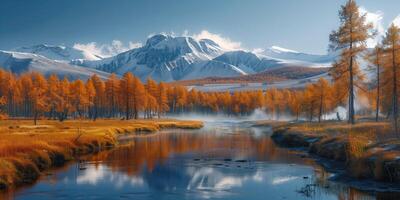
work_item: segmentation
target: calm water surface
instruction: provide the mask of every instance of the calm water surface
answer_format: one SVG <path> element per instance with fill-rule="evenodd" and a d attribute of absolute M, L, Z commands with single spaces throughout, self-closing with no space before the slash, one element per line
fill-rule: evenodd
<path fill-rule="evenodd" d="M 51 171 L 33 185 L 0 195 L 0 198 L 9 199 L 133 199 L 169 199 L 173 200 L 186 199 L 236 199 L 240 200 L 255 199 L 286 199 L 290 200 L 305 199 L 396 199 L 395 195 L 375 194 L 364 193 L 345 185 L 329 181 L 330 174 L 326 172 L 312 160 L 305 158 L 300 153 L 277 147 L 270 139 L 271 130 L 267 128 L 253 128 L 249 122 L 222 122 L 206 123 L 205 129 L 197 130 L 170 130 L 148 135 L 141 135 L 136 137 L 128 136 L 121 139 L 122 146 L 113 150 L 102 152 L 96 155 L 85 158 L 83 163 L 72 163 L 62 168 Z"/>

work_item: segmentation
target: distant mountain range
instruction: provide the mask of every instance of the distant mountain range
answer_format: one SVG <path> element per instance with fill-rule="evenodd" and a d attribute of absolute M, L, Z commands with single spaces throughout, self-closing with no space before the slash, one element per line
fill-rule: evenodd
<path fill-rule="evenodd" d="M 21 47 L 13 50 L 13 51 L 27 53 L 38 54 L 53 60 L 60 61 L 69 62 L 73 60 L 77 60 L 81 59 L 86 60 L 99 60 L 103 59 L 103 57 L 93 54 L 93 53 L 86 50 L 82 50 L 70 47 L 60 46 L 55 46 L 43 44 L 39 44 L 41 45 L 36 45 L 28 47 Z"/>
<path fill-rule="evenodd" d="M 69 47 L 45 45 L 39 45 L 18 48 L 11 51 L 0 51 L 0 66 L 16 73 L 28 71 L 38 71 L 46 74 L 55 73 L 61 76 L 67 76 L 71 78 L 84 78 L 96 73 L 103 77 L 107 77 L 111 73 L 122 75 L 127 72 L 131 72 L 142 79 L 143 81 L 150 77 L 155 80 L 169 82 L 183 80 L 199 79 L 209 77 L 227 77 L 257 74 L 273 68 L 297 66 L 302 67 L 324 67 L 329 66 L 336 59 L 337 55 L 333 54 L 325 55 L 313 55 L 294 51 L 275 46 L 263 50 L 256 53 L 242 50 L 228 51 L 212 40 L 206 39 L 197 40 L 191 37 L 177 37 L 165 34 L 157 34 L 147 39 L 146 43 L 141 47 L 132 49 L 114 56 L 106 58 L 97 55 L 91 52 Z"/>
<path fill-rule="evenodd" d="M 11 71 L 14 73 L 19 74 L 25 72 L 34 71 L 39 72 L 45 75 L 55 74 L 61 77 L 66 77 L 70 79 L 86 79 L 94 74 L 98 74 L 102 78 L 106 78 L 111 74 L 98 70 L 69 64 L 68 62 L 60 61 L 56 61 L 48 58 L 41 55 L 29 53 L 14 52 L 10 51 L 0 51 L 0 67 L 7 70 Z"/>

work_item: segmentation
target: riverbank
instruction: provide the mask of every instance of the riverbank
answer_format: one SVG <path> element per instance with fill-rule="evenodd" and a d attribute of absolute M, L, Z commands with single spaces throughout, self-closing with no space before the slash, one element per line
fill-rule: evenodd
<path fill-rule="evenodd" d="M 41 120 L 37 126 L 34 126 L 32 120 L 0 120 L 0 190 L 34 182 L 40 175 L 44 171 L 52 167 L 60 166 L 70 160 L 73 160 L 76 156 L 88 154 L 115 147 L 118 143 L 117 138 L 118 134 L 126 134 L 138 132 L 152 132 L 167 128 L 196 129 L 203 127 L 203 123 L 198 121 L 185 121 L 169 119 L 163 119 L 159 120 L 101 120 L 93 121 L 85 120 L 81 121 L 73 120 L 62 122 L 46 120 Z"/>
<path fill-rule="evenodd" d="M 301 148 L 312 154 L 330 161 L 335 161 L 343 164 L 346 176 L 362 180 L 372 180 L 380 182 L 399 184 L 400 180 L 400 140 L 395 138 L 391 133 L 391 127 L 389 123 L 385 122 L 362 122 L 352 126 L 343 123 L 333 122 L 325 122 L 320 124 L 316 123 L 290 123 L 282 124 L 273 128 L 273 135 L 271 136 L 275 142 L 283 146 L 294 148 Z"/>

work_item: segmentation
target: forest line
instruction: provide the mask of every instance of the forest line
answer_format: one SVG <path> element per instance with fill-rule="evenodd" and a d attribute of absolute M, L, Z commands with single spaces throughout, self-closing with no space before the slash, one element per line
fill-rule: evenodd
<path fill-rule="evenodd" d="M 70 81 L 66 78 L 60 79 L 55 75 L 45 76 L 39 73 L 33 72 L 16 75 L 8 71 L 0 70 L 0 110 L 2 118 L 31 118 L 36 121 L 41 118 L 59 120 L 82 118 L 95 120 L 99 118 L 112 118 L 131 119 L 161 117 L 166 114 L 193 113 L 214 114 L 221 113 L 232 116 L 249 115 L 256 109 L 261 109 L 270 115 L 272 119 L 278 120 L 287 115 L 293 116 L 293 119 L 303 119 L 311 121 L 316 120 L 321 121 L 324 115 L 335 111 L 337 107 L 346 105 L 346 96 L 341 84 L 333 84 L 321 77 L 316 83 L 310 83 L 303 89 L 280 89 L 272 88 L 265 91 L 204 92 L 193 89 L 189 91 L 185 86 L 172 86 L 162 82 L 158 83 L 148 78 L 147 83 L 142 83 L 139 78 L 127 72 L 121 79 L 113 74 L 105 81 L 94 75 L 86 81 L 78 80 Z M 363 108 L 359 113 L 373 113 L 375 107 L 371 104 Z M 360 92 L 359 96 L 370 99 L 375 94 L 373 89 L 368 92 Z M 384 95 L 381 111 L 388 111 L 388 97 Z"/>
<path fill-rule="evenodd" d="M 356 120 L 356 115 L 373 116 L 377 122 L 381 115 L 392 119 L 396 132 L 398 132 L 399 77 L 400 73 L 399 65 L 400 61 L 400 28 L 392 23 L 381 40 L 373 50 L 367 49 L 366 41 L 377 36 L 372 24 L 366 22 L 366 14 L 361 14 L 358 6 L 354 0 L 348 0 L 339 11 L 340 27 L 332 32 L 330 38 L 330 50 L 339 52 L 339 56 L 328 72 L 331 80 L 321 78 L 315 83 L 308 83 L 304 89 L 278 89 L 272 88 L 265 91 L 217 92 L 201 92 L 193 89 L 189 91 L 183 86 L 158 83 L 150 79 L 143 83 L 129 71 L 120 78 L 113 74 L 106 80 L 101 80 L 98 76 L 94 75 L 86 81 L 78 80 L 59 79 L 56 75 L 44 76 L 36 72 L 32 72 L 16 75 L 6 71 L 0 71 L 0 113 L 3 118 L 8 118 L 20 117 L 37 119 L 43 117 L 62 121 L 69 118 L 88 118 L 94 120 L 98 118 L 122 118 L 126 119 L 139 118 L 139 114 L 143 114 L 143 118 L 160 117 L 167 113 L 197 112 L 202 113 L 224 113 L 228 115 L 249 115 L 256 109 L 263 109 L 274 119 L 279 119 L 283 115 L 290 115 L 297 119 L 317 120 L 321 121 L 324 115 L 334 112 L 338 107 L 347 108 L 347 117 L 348 123 L 354 124 Z M 367 61 L 373 77 L 367 80 L 364 73 L 360 68 L 360 60 L 361 56 Z"/>

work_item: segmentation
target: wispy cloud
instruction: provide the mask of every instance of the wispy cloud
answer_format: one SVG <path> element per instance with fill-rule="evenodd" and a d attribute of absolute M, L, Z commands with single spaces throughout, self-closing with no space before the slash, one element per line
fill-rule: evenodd
<path fill-rule="evenodd" d="M 363 16 L 365 13 L 366 17 L 366 22 L 368 23 L 372 23 L 373 26 L 377 33 L 376 37 L 372 38 L 367 40 L 367 46 L 369 47 L 373 47 L 378 43 L 381 41 L 382 37 L 385 33 L 385 30 L 383 22 L 384 13 L 383 12 L 378 10 L 378 11 L 373 12 L 369 11 L 365 8 L 364 7 L 360 7 L 360 12 Z"/>
<path fill-rule="evenodd" d="M 241 45 L 241 42 L 234 41 L 227 37 L 225 37 L 219 34 L 209 32 L 208 30 L 203 30 L 199 33 L 191 34 L 187 31 L 186 30 L 183 34 L 183 36 L 190 36 L 198 40 L 203 39 L 209 39 L 215 42 L 220 45 L 223 49 L 230 50 L 234 50 L 243 49 Z"/>
<path fill-rule="evenodd" d="M 98 55 L 102 57 L 110 57 L 125 51 L 142 46 L 142 44 L 141 43 L 129 42 L 125 44 L 119 40 L 114 40 L 109 44 L 99 44 L 95 42 L 86 43 L 86 44 L 79 43 L 75 43 L 73 47 L 81 50 L 90 52 L 93 54 Z"/>
<path fill-rule="evenodd" d="M 264 49 L 262 48 L 256 48 L 251 51 L 256 54 L 260 54 L 264 52 Z"/>
<path fill-rule="evenodd" d="M 398 15 L 392 22 L 391 24 L 393 24 L 400 27 L 400 15 Z"/>

